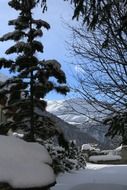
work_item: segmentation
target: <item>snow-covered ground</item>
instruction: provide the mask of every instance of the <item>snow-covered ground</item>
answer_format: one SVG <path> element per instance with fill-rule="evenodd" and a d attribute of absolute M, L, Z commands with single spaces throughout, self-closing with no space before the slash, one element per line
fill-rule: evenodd
<path fill-rule="evenodd" d="M 82 169 L 78 171 L 74 171 L 70 173 L 66 173 L 59 176 L 58 176 L 57 180 L 57 184 L 50 190 L 127 190 L 127 165 L 105 165 L 91 164 L 87 164 L 87 165 L 86 169 Z"/>

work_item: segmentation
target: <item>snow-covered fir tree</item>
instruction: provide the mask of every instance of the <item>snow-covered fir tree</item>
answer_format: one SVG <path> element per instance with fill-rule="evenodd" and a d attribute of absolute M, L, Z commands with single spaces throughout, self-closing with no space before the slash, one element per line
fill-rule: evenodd
<path fill-rule="evenodd" d="M 61 146 L 58 144 L 54 143 L 54 140 L 51 138 L 50 138 L 44 143 L 53 161 L 53 163 L 52 165 L 55 173 L 58 174 L 61 172 L 65 172 L 65 171 L 69 172 L 71 170 L 77 170 L 81 168 L 85 168 L 86 166 L 86 161 L 85 156 L 82 152 L 80 146 L 79 148 L 75 142 L 76 141 L 70 141 L 68 144 L 68 149 L 66 149 L 66 147 Z"/>
<path fill-rule="evenodd" d="M 8 25 L 14 26 L 14 31 L 8 33 L 4 35 L 0 38 L 0 41 L 4 41 L 13 40 L 14 44 L 4 52 L 8 55 L 13 54 L 14 59 L 0 58 L 0 67 L 9 69 L 10 72 L 15 73 L 15 77 L 10 78 L 4 83 L 0 85 L 0 104 L 3 105 L 5 114 L 7 118 L 7 122 L 2 124 L 0 128 L 0 133 L 6 134 L 11 128 L 14 131 L 20 129 L 24 132 L 28 140 L 35 141 L 35 138 L 47 139 L 52 136 L 57 135 L 60 131 L 55 128 L 55 125 L 51 119 L 45 114 L 46 103 L 44 100 L 46 94 L 53 90 L 57 92 L 65 95 L 69 90 L 66 84 L 66 79 L 65 74 L 62 70 L 59 62 L 55 60 L 46 60 L 38 58 L 37 53 L 43 53 L 43 45 L 38 38 L 43 36 L 43 29 L 50 29 L 50 25 L 43 20 L 33 18 L 33 10 L 37 5 L 38 0 L 11 0 L 8 4 L 14 9 L 19 12 L 18 18 L 9 21 Z"/>

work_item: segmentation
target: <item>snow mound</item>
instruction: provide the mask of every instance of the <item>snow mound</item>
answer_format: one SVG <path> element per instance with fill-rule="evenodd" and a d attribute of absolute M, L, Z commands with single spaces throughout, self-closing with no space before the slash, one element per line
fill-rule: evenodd
<path fill-rule="evenodd" d="M 10 185 L 14 188 L 21 188 L 44 187 L 48 185 L 50 185 L 55 182 L 55 177 L 52 169 L 49 165 L 53 162 L 52 161 L 46 149 L 41 145 L 37 143 L 29 143 L 17 138 L 13 136 L 1 136 L 0 134 L 0 183 L 4 182 L 9 184 Z"/>

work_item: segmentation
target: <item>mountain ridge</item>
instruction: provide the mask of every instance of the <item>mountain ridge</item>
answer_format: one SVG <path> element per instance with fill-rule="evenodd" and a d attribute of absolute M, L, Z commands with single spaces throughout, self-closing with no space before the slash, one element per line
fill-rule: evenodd
<path fill-rule="evenodd" d="M 115 139 L 113 140 L 109 139 L 111 138 L 105 137 L 105 135 L 108 129 L 108 126 L 105 126 L 96 122 L 88 117 L 86 113 L 87 109 L 91 115 L 91 117 L 96 118 L 98 115 L 98 113 L 94 112 L 96 111 L 91 109 L 93 108 L 89 106 L 84 100 L 78 99 L 70 99 L 66 100 L 62 100 L 48 101 L 47 110 L 49 112 L 55 115 L 66 123 L 68 123 L 70 127 L 70 130 L 68 127 L 68 132 L 63 128 L 64 131 L 66 131 L 66 133 L 71 133 L 72 130 L 73 136 L 74 136 L 77 138 L 76 140 L 81 136 L 81 134 L 85 134 L 84 139 L 85 137 L 84 142 L 82 140 L 82 143 L 93 143 L 96 141 L 97 144 L 101 147 L 106 149 L 111 148 L 117 147 L 119 143 L 119 140 Z M 80 133 L 80 134 L 80 136 L 75 136 L 74 133 Z M 87 136 L 91 137 L 87 139 Z M 76 110 L 77 108 L 77 112 Z"/>

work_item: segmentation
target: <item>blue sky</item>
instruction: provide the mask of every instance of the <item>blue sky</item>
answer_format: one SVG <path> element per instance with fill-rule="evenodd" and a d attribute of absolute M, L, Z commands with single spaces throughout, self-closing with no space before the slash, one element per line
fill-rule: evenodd
<path fill-rule="evenodd" d="M 68 82 L 72 81 L 71 77 L 70 76 L 70 67 L 69 62 L 71 62 L 70 58 L 68 58 L 69 54 L 67 50 L 66 42 L 64 42 L 69 40 L 69 38 L 70 34 L 63 23 L 64 22 L 71 24 L 74 24 L 75 21 L 72 21 L 72 19 L 73 11 L 71 6 L 69 3 L 62 0 L 50 0 L 50 2 L 48 5 L 48 11 L 43 14 L 41 9 L 38 7 L 35 12 L 35 16 L 37 19 L 37 17 L 47 21 L 50 24 L 51 28 L 49 31 L 44 30 L 44 35 L 41 40 L 43 42 L 44 48 L 44 52 L 42 56 L 42 59 L 54 59 L 58 60 L 61 64 L 63 69 L 66 74 Z M 1 1 L 0 12 L 0 24 L 1 22 L 0 36 L 10 31 L 13 31 L 13 27 L 8 26 L 8 20 L 16 18 L 17 12 L 13 9 L 8 6 L 8 0 L 0 0 Z M 3 42 L 5 43 L 0 43 L 1 57 L 5 56 L 4 53 L 6 49 L 10 46 L 12 42 Z M 51 93 L 46 97 L 49 99 L 62 99 L 65 97 L 55 94 L 57 93 Z M 7 74 L 8 74 L 7 71 L 3 71 Z"/>

